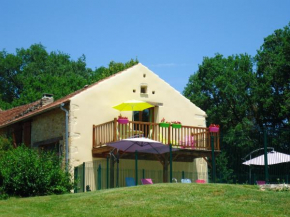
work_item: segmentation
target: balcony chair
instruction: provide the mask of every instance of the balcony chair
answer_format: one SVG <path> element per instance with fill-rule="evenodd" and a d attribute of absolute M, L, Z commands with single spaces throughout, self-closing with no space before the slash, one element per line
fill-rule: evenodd
<path fill-rule="evenodd" d="M 180 141 L 181 148 L 184 149 L 195 149 L 195 143 L 194 136 L 192 135 L 187 135 L 189 136 L 185 136 L 183 140 Z"/>
<path fill-rule="evenodd" d="M 167 145 L 168 143 L 168 139 L 164 138 L 163 137 L 160 133 L 159 136 L 160 141 L 159 139 L 159 141 L 164 144 Z M 172 139 L 171 140 L 170 142 L 173 148 L 180 148 L 178 145 L 180 144 L 176 141 Z"/>

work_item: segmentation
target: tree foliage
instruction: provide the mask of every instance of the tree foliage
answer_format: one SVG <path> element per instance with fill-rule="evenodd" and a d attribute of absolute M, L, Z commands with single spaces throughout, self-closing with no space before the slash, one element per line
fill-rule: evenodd
<path fill-rule="evenodd" d="M 218 54 L 213 57 L 204 57 L 202 64 L 200 64 L 196 73 L 190 76 L 189 81 L 183 92 L 185 96 L 202 109 L 206 111 L 208 125 L 212 123 L 220 124 L 221 128 L 221 144 L 223 153 L 217 159 L 217 171 L 225 174 L 225 171 L 230 171 L 228 168 L 241 167 L 241 158 L 253 150 L 263 145 L 263 129 L 267 129 L 274 133 L 278 129 L 290 127 L 289 121 L 290 113 L 290 23 L 283 29 L 277 30 L 272 34 L 264 39 L 264 43 L 260 48 L 254 58 L 246 54 L 233 55 L 228 57 Z M 288 133 L 282 134 L 283 138 L 280 142 L 275 143 L 276 147 L 282 150 L 284 146 L 289 147 L 289 141 L 285 143 L 289 137 L 289 131 L 284 131 Z M 227 172 L 226 176 L 231 176 Z"/>
<path fill-rule="evenodd" d="M 260 125 L 265 125 L 274 128 L 289 126 L 290 108 L 290 23 L 283 29 L 278 29 L 271 35 L 265 38 L 263 44 L 256 55 L 257 67 L 256 78 L 258 84 L 254 94 L 255 100 L 257 103 L 259 111 L 258 116 L 259 114 L 258 120 Z"/>
<path fill-rule="evenodd" d="M 276 30 L 273 34 L 265 38 L 263 44 L 254 59 L 247 54 L 233 55 L 226 58 L 217 53 L 213 58 L 205 57 L 197 72 L 191 76 L 187 85 L 184 90 L 184 95 L 208 114 L 208 123 L 219 123 L 223 132 L 226 133 L 234 130 L 251 129 L 261 129 L 264 127 L 271 127 L 273 128 L 289 126 L 290 105 L 290 24 L 283 29 Z"/>
<path fill-rule="evenodd" d="M 213 58 L 204 57 L 202 64 L 199 67 L 198 72 L 191 76 L 187 85 L 184 91 L 184 95 L 201 108 L 207 112 L 208 116 L 208 123 L 219 123 L 223 129 L 238 128 L 238 129 L 252 126 L 253 112 L 253 103 L 251 97 L 252 88 L 255 86 L 254 74 L 252 70 L 253 65 L 251 57 L 247 54 L 230 56 L 226 58 L 220 54 L 216 54 Z"/>
<path fill-rule="evenodd" d="M 3 50 L 0 54 L 0 108 L 5 109 L 32 102 L 40 99 L 43 93 L 50 93 L 54 94 L 54 98 L 58 99 L 85 86 L 132 66 L 138 63 L 138 60 L 131 60 L 125 63 L 117 63 L 113 61 L 109 64 L 108 68 L 104 67 L 96 68 L 94 71 L 86 66 L 86 60 L 84 55 L 79 58 L 75 61 L 71 59 L 69 55 L 61 52 L 54 52 L 48 53 L 43 45 L 39 44 L 33 44 L 30 48 L 26 49 L 21 48 L 16 50 L 16 54 L 10 54 Z"/>

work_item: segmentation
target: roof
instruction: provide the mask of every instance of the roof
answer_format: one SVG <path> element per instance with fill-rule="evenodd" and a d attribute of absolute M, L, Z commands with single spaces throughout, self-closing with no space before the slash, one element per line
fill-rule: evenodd
<path fill-rule="evenodd" d="M 58 107 L 63 103 L 65 103 L 69 102 L 71 98 L 80 93 L 90 88 L 99 84 L 100 83 L 128 70 L 129 69 L 135 67 L 136 65 L 133 66 L 128 68 L 124 70 L 114 74 L 110 76 L 85 87 L 70 94 L 64 97 L 59 99 L 54 102 L 44 106 L 41 106 L 41 100 L 38 100 L 34 102 L 7 110 L 3 111 L 0 111 L 0 128 L 2 128 L 17 122 L 30 118 L 34 116 L 51 110 Z"/>

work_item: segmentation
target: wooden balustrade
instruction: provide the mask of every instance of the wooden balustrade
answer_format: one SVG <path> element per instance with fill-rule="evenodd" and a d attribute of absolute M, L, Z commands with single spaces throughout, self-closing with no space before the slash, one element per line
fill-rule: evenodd
<path fill-rule="evenodd" d="M 219 143 L 219 133 L 209 133 L 208 128 L 200 127 L 186 126 L 182 125 L 181 128 L 174 128 L 170 125 L 168 128 L 162 127 L 158 123 L 154 123 L 134 121 L 130 121 L 126 124 L 119 124 L 115 118 L 113 121 L 108 122 L 98 125 L 93 125 L 93 148 L 99 148 L 106 145 L 108 143 L 128 138 L 137 137 L 144 137 L 152 139 L 163 143 L 164 144 L 172 144 L 173 147 L 184 149 L 201 150 L 211 150 L 211 141 L 213 140 L 215 150 L 220 150 Z"/>

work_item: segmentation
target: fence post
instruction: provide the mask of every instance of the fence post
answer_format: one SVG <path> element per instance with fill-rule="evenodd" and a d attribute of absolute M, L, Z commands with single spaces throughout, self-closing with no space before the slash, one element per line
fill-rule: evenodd
<path fill-rule="evenodd" d="M 135 154 L 135 179 L 136 177 L 135 182 L 137 183 L 135 183 L 137 187 L 138 183 L 138 153 L 136 149 Z"/>
<path fill-rule="evenodd" d="M 142 178 L 145 179 L 145 169 L 143 169 L 142 172 Z"/>
<path fill-rule="evenodd" d="M 101 164 L 99 164 L 98 171 L 98 190 L 101 190 Z"/>
<path fill-rule="evenodd" d="M 172 146 L 170 143 L 170 183 L 172 183 L 172 177 L 173 179 L 172 174 Z"/>
<path fill-rule="evenodd" d="M 185 177 L 185 173 L 186 172 L 182 171 L 182 179 L 186 178 Z"/>
<path fill-rule="evenodd" d="M 264 135 L 264 158 L 265 174 L 265 179 L 266 183 L 269 183 L 269 179 L 268 166 L 267 150 L 267 131 L 265 127 L 264 129 L 264 133 L 263 131 Z"/>
<path fill-rule="evenodd" d="M 211 141 L 212 155 L 212 183 L 215 183 L 215 178 L 216 174 L 214 173 L 216 173 L 215 168 L 215 160 L 214 145 L 214 137 L 215 136 L 211 135 Z"/>
<path fill-rule="evenodd" d="M 83 182 L 83 192 L 85 192 L 85 162 L 83 162 L 83 167 L 82 165 L 83 169 L 83 178 L 82 176 Z"/>
<path fill-rule="evenodd" d="M 109 189 L 109 156 L 107 156 L 107 172 L 106 177 L 107 189 Z"/>
<path fill-rule="evenodd" d="M 78 167 L 74 167 L 74 182 L 75 184 L 74 193 L 77 193 L 78 187 Z"/>

